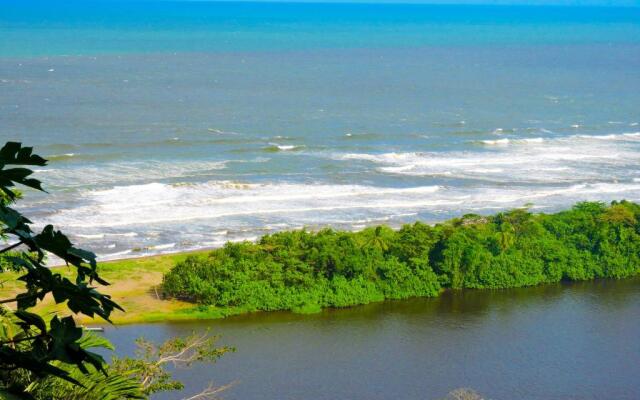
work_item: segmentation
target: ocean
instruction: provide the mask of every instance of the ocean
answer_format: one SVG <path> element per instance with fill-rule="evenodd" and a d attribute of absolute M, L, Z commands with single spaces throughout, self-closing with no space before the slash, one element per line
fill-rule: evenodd
<path fill-rule="evenodd" d="M 0 140 L 19 140 L 50 160 L 50 165 L 35 172 L 49 193 L 26 192 L 19 208 L 39 224 L 51 223 L 69 233 L 75 242 L 109 259 L 218 247 L 230 240 L 255 240 L 262 235 L 288 229 L 333 227 L 354 230 L 382 223 L 394 226 L 415 221 L 437 222 L 467 213 L 487 214 L 524 205 L 537 212 L 553 212 L 583 201 L 640 200 L 640 8 L 254 3 L 143 1 L 25 1 L 0 1 Z"/>

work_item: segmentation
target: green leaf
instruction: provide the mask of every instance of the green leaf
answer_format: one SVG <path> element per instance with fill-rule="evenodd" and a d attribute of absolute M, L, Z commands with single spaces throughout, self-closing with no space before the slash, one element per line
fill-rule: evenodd
<path fill-rule="evenodd" d="M 102 348 L 110 350 L 115 352 L 115 348 L 113 345 L 108 339 L 101 335 L 96 334 L 92 332 L 84 331 L 82 336 L 77 342 L 81 348 L 85 349 L 94 348 Z"/>
<path fill-rule="evenodd" d="M 27 330 L 30 326 L 34 326 L 39 329 L 43 333 L 47 333 L 47 327 L 45 321 L 38 314 L 32 313 L 22 310 L 18 310 L 13 314 L 25 323 L 25 330 Z"/>
<path fill-rule="evenodd" d="M 0 346 L 0 370 L 24 369 L 37 379 L 56 377 L 76 385 L 87 382 L 74 376 L 79 373 L 90 374 L 95 372 L 86 368 L 90 365 L 97 371 L 104 373 L 104 359 L 99 355 L 85 349 L 94 345 L 111 348 L 108 342 L 83 338 L 82 329 L 76 325 L 72 317 L 60 318 L 56 315 L 50 320 L 49 329 L 41 316 L 27 311 L 50 293 L 58 304 L 66 302 L 67 308 L 75 314 L 81 313 L 91 317 L 97 315 L 108 321 L 113 309 L 122 309 L 108 297 L 89 285 L 92 281 L 107 284 L 98 274 L 95 253 L 74 247 L 68 237 L 49 224 L 36 236 L 29 225 L 33 223 L 18 211 L 6 206 L 20 197 L 18 192 L 13 190 L 13 186 L 20 185 L 43 191 L 41 182 L 31 177 L 33 171 L 23 166 L 44 166 L 48 162 L 41 157 L 33 154 L 31 147 L 23 147 L 20 143 L 10 142 L 0 149 L 0 237 L 8 243 L 22 244 L 18 246 L 9 245 L 3 249 L 1 272 L 8 269 L 25 272 L 17 280 L 24 284 L 25 290 L 16 295 L 17 311 L 7 311 L 12 324 L 23 329 L 18 336 L 20 346 L 13 346 L 9 343 Z M 44 261 L 47 254 L 53 254 L 76 268 L 75 282 L 48 268 Z M 39 330 L 40 334 L 34 335 Z"/>
<path fill-rule="evenodd" d="M 17 142 L 7 142 L 4 147 L 0 151 L 0 169 L 5 165 L 20 165 L 43 166 L 47 165 L 47 160 L 37 155 L 32 154 L 33 148 L 31 147 L 22 147 L 22 144 Z"/>

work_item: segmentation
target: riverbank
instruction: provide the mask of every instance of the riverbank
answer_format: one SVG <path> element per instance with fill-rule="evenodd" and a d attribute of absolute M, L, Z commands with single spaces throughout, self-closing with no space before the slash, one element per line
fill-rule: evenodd
<path fill-rule="evenodd" d="M 127 323 L 211 319 L 258 311 L 292 311 L 298 313 L 314 313 L 326 308 L 341 308 L 395 299 L 437 296 L 447 289 L 501 289 L 540 285 L 565 281 L 586 281 L 601 278 L 624 278 L 638 275 L 640 271 L 640 236 L 638 229 L 640 205 L 623 201 L 606 205 L 602 203 L 578 203 L 569 210 L 553 214 L 531 214 L 525 209 L 518 209 L 489 216 L 467 215 L 432 226 L 419 222 L 394 230 L 385 226 L 371 227 L 358 232 L 323 230 L 313 233 L 305 230 L 287 231 L 262 237 L 259 242 L 228 243 L 224 248 L 106 262 L 99 264 L 100 275 L 112 285 L 100 288 L 127 311 L 112 314 L 114 323 Z M 21 288 L 15 276 L 10 276 L 0 292 L 0 298 L 13 297 Z M 48 297 L 39 307 L 40 312 L 65 312 Z M 58 266 L 55 271 L 65 275 L 74 271 Z M 83 317 L 80 323 L 100 323 Z"/>
<path fill-rule="evenodd" d="M 568 281 L 631 277 L 640 273 L 640 235 L 638 231 L 640 205 L 623 201 L 606 205 L 602 203 L 578 203 L 569 210 L 553 214 L 531 214 L 525 209 L 518 209 L 489 216 L 467 215 L 432 226 L 419 222 L 394 230 L 385 226 L 371 227 L 358 232 L 326 230 L 311 232 L 305 230 L 287 231 L 262 237 L 259 242 L 228 243 L 224 248 L 106 262 L 99 264 L 100 273 L 111 285 L 100 289 L 127 311 L 112 314 L 113 322 L 124 323 L 211 319 L 257 311 L 292 311 L 298 313 L 314 313 L 326 308 L 342 308 L 387 300 L 438 296 L 444 289 L 504 289 Z M 13 297 L 21 288 L 13 275 L 7 279 L 0 296 Z M 63 313 L 64 309 L 55 305 L 51 299 L 45 299 L 39 310 L 44 313 L 55 311 Z M 60 274 L 72 274 L 73 270 L 57 267 Z M 101 322 L 83 319 L 82 323 Z"/>
<path fill-rule="evenodd" d="M 124 325 L 146 323 L 189 321 L 218 319 L 234 315 L 243 314 L 256 311 L 242 308 L 221 308 L 213 306 L 201 306 L 189 302 L 173 299 L 161 299 L 159 288 L 164 274 L 170 271 L 175 264 L 183 261 L 192 256 L 204 256 L 212 250 L 200 250 L 187 252 L 109 261 L 100 263 L 101 276 L 109 282 L 109 286 L 101 287 L 101 292 L 111 295 L 114 300 L 124 308 L 125 312 L 116 310 L 112 315 L 112 322 L 117 325 Z M 10 298 L 18 292 L 19 282 L 12 279 L 8 279 L 0 288 L 0 298 Z M 48 298 L 35 309 L 42 313 L 47 313 L 56 310 L 64 314 L 65 309 L 54 304 L 51 298 Z M 86 325 L 103 324 L 102 320 L 79 316 L 78 321 Z M 55 267 L 52 269 L 64 275 L 70 275 L 71 270 L 65 267 Z"/>
<path fill-rule="evenodd" d="M 397 231 L 387 226 L 370 227 L 357 232 L 325 229 L 319 231 L 295 230 L 263 236 L 258 242 L 229 243 L 223 248 L 212 251 L 208 257 L 191 257 L 179 263 L 163 278 L 162 295 L 210 307 L 266 311 L 318 312 L 326 308 L 342 308 L 387 300 L 437 296 L 445 289 L 502 289 L 531 286 L 568 281 L 586 281 L 601 278 L 624 278 L 640 274 L 640 205 L 623 200 L 610 203 L 586 202 L 576 203 L 571 209 L 551 214 L 533 213 L 524 208 L 488 215 L 468 214 L 433 225 L 418 222 L 404 225 Z"/>

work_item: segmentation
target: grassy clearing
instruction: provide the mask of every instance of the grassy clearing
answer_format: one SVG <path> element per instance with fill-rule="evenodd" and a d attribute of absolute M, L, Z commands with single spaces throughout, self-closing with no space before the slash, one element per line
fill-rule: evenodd
<path fill-rule="evenodd" d="M 219 318 L 244 312 L 240 309 L 221 309 L 214 307 L 203 307 L 177 300 L 163 300 L 155 290 L 162 281 L 163 274 L 168 271 L 177 263 L 185 259 L 190 255 L 204 254 L 209 251 L 193 252 L 154 256 L 142 258 L 113 261 L 99 263 L 100 275 L 112 285 L 100 288 L 101 292 L 111 295 L 114 300 L 124 308 L 126 312 L 115 311 L 112 315 L 113 322 L 118 324 L 183 320 Z M 0 299 L 14 297 L 22 288 L 22 282 L 15 280 L 18 274 L 8 273 L 3 273 L 4 282 L 0 288 Z M 63 315 L 68 314 L 68 310 L 60 305 L 56 305 L 49 295 L 36 309 L 39 313 L 46 314 L 57 310 Z M 66 267 L 54 267 L 55 271 L 65 276 L 71 276 L 73 271 Z M 79 321 L 84 324 L 101 323 L 99 319 L 93 320 L 86 317 L 79 317 Z"/>

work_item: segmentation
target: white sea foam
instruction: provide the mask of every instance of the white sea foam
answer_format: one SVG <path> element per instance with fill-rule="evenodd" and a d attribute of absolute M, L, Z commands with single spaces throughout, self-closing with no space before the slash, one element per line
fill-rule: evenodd
<path fill-rule="evenodd" d="M 105 235 L 103 234 L 76 234 L 77 237 L 85 239 L 92 239 L 90 240 L 97 239 L 104 239 Z"/>
<path fill-rule="evenodd" d="M 494 140 L 484 140 L 480 141 L 484 144 L 489 145 L 507 145 L 510 143 L 510 139 L 506 138 L 502 139 Z"/>
<path fill-rule="evenodd" d="M 485 145 L 496 146 L 494 145 L 500 146 L 504 146 L 512 144 L 516 145 L 543 143 L 545 138 L 537 138 L 530 138 L 512 139 L 506 138 L 494 140 L 482 140 L 479 142 Z"/>
<path fill-rule="evenodd" d="M 640 178 L 632 178 L 623 182 L 604 182 L 538 186 L 532 185 L 424 186 L 396 188 L 355 185 L 279 183 L 252 184 L 217 181 L 187 186 L 156 183 L 85 192 L 81 206 L 65 208 L 50 216 L 46 222 L 66 227 L 70 230 L 83 229 L 83 234 L 77 236 L 94 247 L 98 239 L 106 240 L 114 237 L 118 247 L 143 248 L 143 252 L 124 251 L 105 255 L 108 259 L 203 247 L 220 247 L 225 241 L 254 240 L 265 232 L 298 228 L 302 226 L 319 227 L 330 225 L 360 229 L 371 224 L 393 223 L 411 218 L 442 218 L 472 211 L 490 211 L 521 206 L 530 202 L 541 208 L 551 208 L 583 200 L 640 199 Z M 122 233 L 99 233 L 105 230 L 122 229 Z M 496 170 L 476 172 L 483 174 L 500 174 Z M 178 241 L 167 243 L 167 239 Z"/>
<path fill-rule="evenodd" d="M 53 160 L 58 159 L 71 158 L 76 156 L 76 154 L 74 153 L 66 153 L 62 154 L 55 154 L 45 157 Z"/>
<path fill-rule="evenodd" d="M 283 145 L 275 143 L 269 143 L 269 145 L 276 149 L 280 151 L 284 151 L 299 150 L 305 147 L 301 145 Z"/>
<path fill-rule="evenodd" d="M 234 171 L 220 171 L 235 161 L 258 162 L 254 160 L 168 162 L 152 161 L 115 163 L 98 166 L 62 166 L 47 174 L 48 183 L 86 182 L 70 189 L 73 195 L 71 200 L 56 203 L 55 213 L 47 213 L 43 220 L 79 233 L 77 242 L 111 251 L 141 247 L 141 252 L 126 251 L 107 254 L 108 259 L 206 247 L 219 247 L 227 240 L 251 239 L 266 233 L 305 226 L 314 229 L 328 225 L 357 229 L 373 224 L 406 222 L 415 219 L 437 220 L 467 212 L 486 212 L 515 207 L 531 202 L 540 209 L 557 209 L 581 200 L 640 199 L 640 181 L 637 162 L 640 158 L 640 132 L 617 133 L 608 135 L 576 135 L 561 137 L 547 136 L 535 131 L 533 135 L 506 134 L 480 146 L 465 146 L 464 150 L 369 153 L 359 150 L 342 153 L 313 153 L 313 157 L 330 157 L 335 165 L 354 165 L 365 171 L 361 184 L 341 184 L 329 177 L 315 183 L 290 181 L 277 174 L 263 183 L 223 180 Z M 272 159 L 306 157 L 308 153 L 299 151 L 286 154 L 273 153 Z M 397 181 L 397 187 L 383 186 L 388 181 Z M 377 180 L 376 174 L 383 174 L 383 180 Z"/>
<path fill-rule="evenodd" d="M 63 210 L 51 217 L 51 221 L 61 226 L 91 228 L 143 227 L 182 224 L 188 221 L 209 227 L 208 232 L 222 233 L 216 227 L 228 226 L 234 228 L 257 218 L 265 225 L 280 223 L 282 227 L 297 224 L 330 223 L 348 216 L 356 220 L 358 215 L 366 215 L 370 218 L 379 219 L 392 214 L 445 210 L 497 204 L 516 205 L 537 199 L 583 199 L 605 195 L 628 193 L 632 199 L 640 196 L 640 184 L 631 182 L 580 184 L 558 187 L 537 188 L 524 186 L 475 188 L 430 186 L 402 188 L 387 188 L 353 185 L 312 185 L 285 183 L 261 184 L 240 184 L 229 182 L 210 182 L 191 186 L 174 186 L 155 183 L 116 188 L 104 191 L 94 191 L 84 194 L 88 205 Z"/>
<path fill-rule="evenodd" d="M 358 160 L 372 162 L 380 172 L 391 174 L 476 179 L 486 182 L 537 183 L 565 183 L 614 179 L 624 180 L 628 171 L 636 167 L 640 154 L 639 142 L 640 132 L 605 135 L 577 135 L 559 138 L 508 138 L 478 141 L 491 151 L 408 152 L 404 153 L 394 152 L 377 154 L 365 153 L 355 153 L 331 154 L 330 157 L 337 160 Z M 612 170 L 616 171 L 617 176 L 612 176 Z"/>
<path fill-rule="evenodd" d="M 162 250 L 174 248 L 176 245 L 176 243 L 167 243 L 169 244 L 156 245 L 149 248 L 152 250 Z"/>
<path fill-rule="evenodd" d="M 599 135 L 588 135 L 582 134 L 569 136 L 567 137 L 552 139 L 547 139 L 552 144 L 561 144 L 568 145 L 568 142 L 572 140 L 596 140 L 601 141 L 605 140 L 628 141 L 638 139 L 640 139 L 640 132 L 632 132 L 628 133 Z M 544 143 L 546 138 L 538 137 L 535 138 L 507 138 L 492 140 L 491 139 L 485 140 L 480 140 L 479 142 L 486 145 L 515 145 Z"/>
<path fill-rule="evenodd" d="M 134 237 L 138 236 L 138 233 L 136 232 L 127 232 L 123 233 L 110 233 L 105 235 L 116 237 Z"/>
<path fill-rule="evenodd" d="M 52 216 L 52 221 L 61 226 L 92 227 L 117 227 L 142 224 L 159 224 L 185 221 L 222 218 L 249 217 L 278 214 L 300 214 L 326 211 L 407 208 L 439 204 L 445 200 L 433 200 L 429 195 L 441 190 L 438 186 L 399 188 L 386 188 L 352 185 L 258 184 L 249 184 L 224 181 L 215 181 L 204 184 L 192 185 L 170 185 L 158 183 L 117 187 L 113 189 L 87 192 L 83 197 L 87 205 L 64 210 Z"/>
<path fill-rule="evenodd" d="M 579 135 L 571 136 L 571 138 L 574 138 L 590 140 L 611 140 L 624 141 L 633 140 L 640 137 L 640 132 L 632 132 L 630 133 L 615 134 L 599 135 Z"/>

